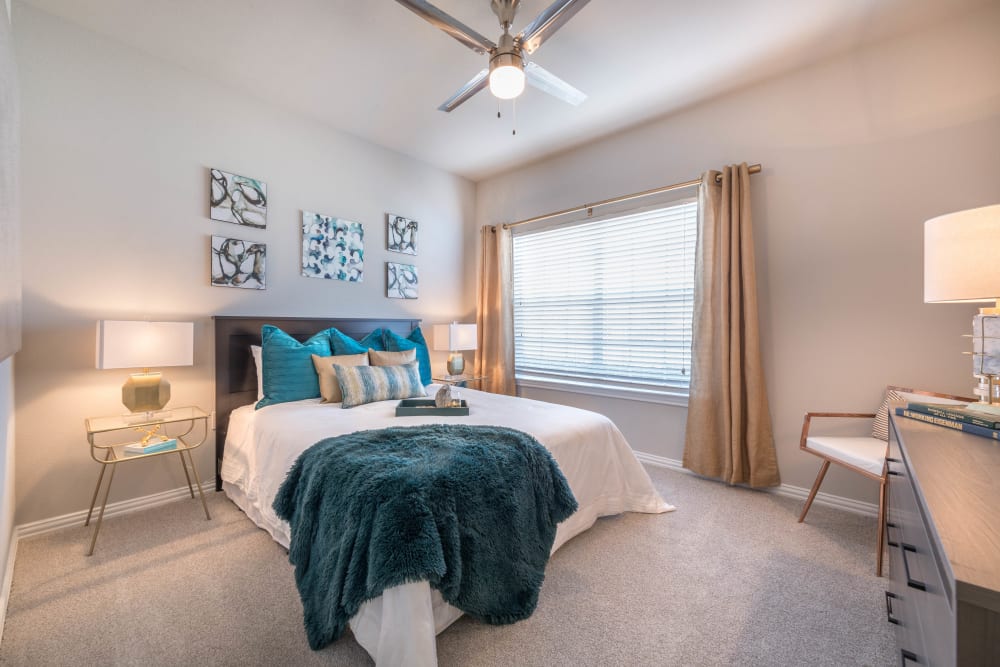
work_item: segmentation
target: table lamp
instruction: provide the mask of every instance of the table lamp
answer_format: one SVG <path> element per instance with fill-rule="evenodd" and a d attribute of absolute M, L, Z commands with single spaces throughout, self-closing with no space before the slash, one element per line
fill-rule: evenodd
<path fill-rule="evenodd" d="M 465 369 L 465 361 L 461 350 L 475 350 L 477 346 L 477 324 L 461 324 L 454 322 L 450 324 L 437 325 L 433 326 L 434 349 L 438 351 L 450 351 L 447 363 L 448 374 L 453 376 L 462 375 Z"/>
<path fill-rule="evenodd" d="M 924 223 L 924 303 L 994 302 L 994 306 L 981 308 L 973 321 L 973 375 L 987 379 L 991 387 L 1000 373 L 1000 204 L 942 215 Z M 988 402 L 997 402 L 991 388 L 984 397 L 982 390 L 975 392 Z"/>
<path fill-rule="evenodd" d="M 143 372 L 130 374 L 122 388 L 122 403 L 133 413 L 145 412 L 148 418 L 151 413 L 163 409 L 170 399 L 170 384 L 159 372 L 149 372 L 150 368 L 193 365 L 193 322 L 163 322 L 102 320 L 97 322 L 96 365 L 97 369 L 143 368 Z"/>

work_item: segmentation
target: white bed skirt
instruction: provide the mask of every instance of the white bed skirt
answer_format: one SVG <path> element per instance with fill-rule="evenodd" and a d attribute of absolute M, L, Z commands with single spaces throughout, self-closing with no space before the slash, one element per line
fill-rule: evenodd
<path fill-rule="evenodd" d="M 657 494 L 647 474 L 616 427 L 604 417 L 589 411 L 464 389 L 474 412 L 459 423 L 500 425 L 518 429 L 533 435 L 552 452 L 578 501 L 579 509 L 557 528 L 552 552 L 593 525 L 597 518 L 627 512 L 660 513 L 674 510 Z M 277 518 L 270 506 L 278 487 L 300 452 L 324 437 L 371 428 L 415 425 L 448 419 L 394 418 L 395 400 L 341 411 L 339 405 L 321 404 L 314 400 L 271 406 L 255 412 L 250 405 L 232 412 L 222 472 L 224 490 L 248 517 L 287 549 L 289 543 L 288 524 Z M 461 611 L 445 602 L 438 591 L 432 589 L 427 582 L 416 582 L 385 590 L 382 596 L 365 603 L 349 623 L 355 638 L 380 667 L 408 666 L 437 667 L 435 636 L 463 615 Z"/>

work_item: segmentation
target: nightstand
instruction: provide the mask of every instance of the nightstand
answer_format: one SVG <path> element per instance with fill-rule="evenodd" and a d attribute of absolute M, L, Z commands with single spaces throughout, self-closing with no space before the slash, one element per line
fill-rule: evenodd
<path fill-rule="evenodd" d="M 89 525 L 105 474 L 110 465 L 107 485 L 103 492 L 103 497 L 87 555 L 92 555 L 101 526 L 113 478 L 118 464 L 169 454 L 177 454 L 180 458 L 193 500 L 196 486 L 207 520 L 211 519 L 191 452 L 202 444 L 207 437 L 209 415 L 199 408 L 191 406 L 168 409 L 148 415 L 136 414 L 86 418 L 85 424 L 91 457 L 102 465 L 84 526 Z M 134 453 L 127 451 L 127 447 L 136 445 L 147 433 L 151 442 L 163 435 L 176 441 L 176 445 L 169 449 L 144 453 Z M 98 443 L 98 436 L 108 436 L 107 440 L 111 440 L 111 434 L 117 434 L 116 442 Z M 191 434 L 198 428 L 200 436 Z M 190 481 L 193 474 L 195 485 Z"/>
<path fill-rule="evenodd" d="M 463 388 L 468 386 L 468 382 L 474 382 L 478 385 L 489 376 L 450 375 L 443 375 L 441 376 L 431 378 L 437 383 L 450 385 Z"/>

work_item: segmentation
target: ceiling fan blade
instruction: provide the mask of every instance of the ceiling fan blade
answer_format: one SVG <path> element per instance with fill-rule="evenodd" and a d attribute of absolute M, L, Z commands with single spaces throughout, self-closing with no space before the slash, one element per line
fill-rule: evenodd
<path fill-rule="evenodd" d="M 473 96 L 474 95 L 488 86 L 488 79 L 489 71 L 488 68 L 482 70 L 450 98 L 438 107 L 439 111 L 450 112 Z"/>
<path fill-rule="evenodd" d="M 532 62 L 527 62 L 525 66 L 525 72 L 527 83 L 538 89 L 566 102 L 574 106 L 578 106 L 587 99 L 587 95 L 554 75 L 540 66 Z"/>
<path fill-rule="evenodd" d="M 400 4 L 409 9 L 436 27 L 445 32 L 464 45 L 480 54 L 484 54 L 495 48 L 497 44 L 429 3 L 422 0 L 395 0 Z"/>
<path fill-rule="evenodd" d="M 526 53 L 531 54 L 546 40 L 551 36 L 590 1 L 588 0 L 557 0 L 537 16 L 518 36 L 523 48 Z"/>

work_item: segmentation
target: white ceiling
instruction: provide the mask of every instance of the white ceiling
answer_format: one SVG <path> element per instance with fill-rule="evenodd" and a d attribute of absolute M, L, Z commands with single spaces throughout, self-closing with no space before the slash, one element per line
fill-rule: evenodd
<path fill-rule="evenodd" d="M 262 99 L 458 174 L 476 180 L 671 112 L 705 99 L 889 35 L 899 34 L 989 0 L 592 0 L 530 58 L 590 96 L 584 104 L 575 108 L 529 87 L 517 102 L 515 137 L 509 103 L 498 121 L 496 100 L 485 90 L 448 115 L 436 107 L 487 64 L 486 60 L 391 0 L 25 0 L 28 4 L 240 90 L 249 97 Z M 436 6 L 494 41 L 501 31 L 487 0 L 436 0 Z M 516 33 L 549 4 L 549 0 L 523 0 L 513 29 Z"/>

